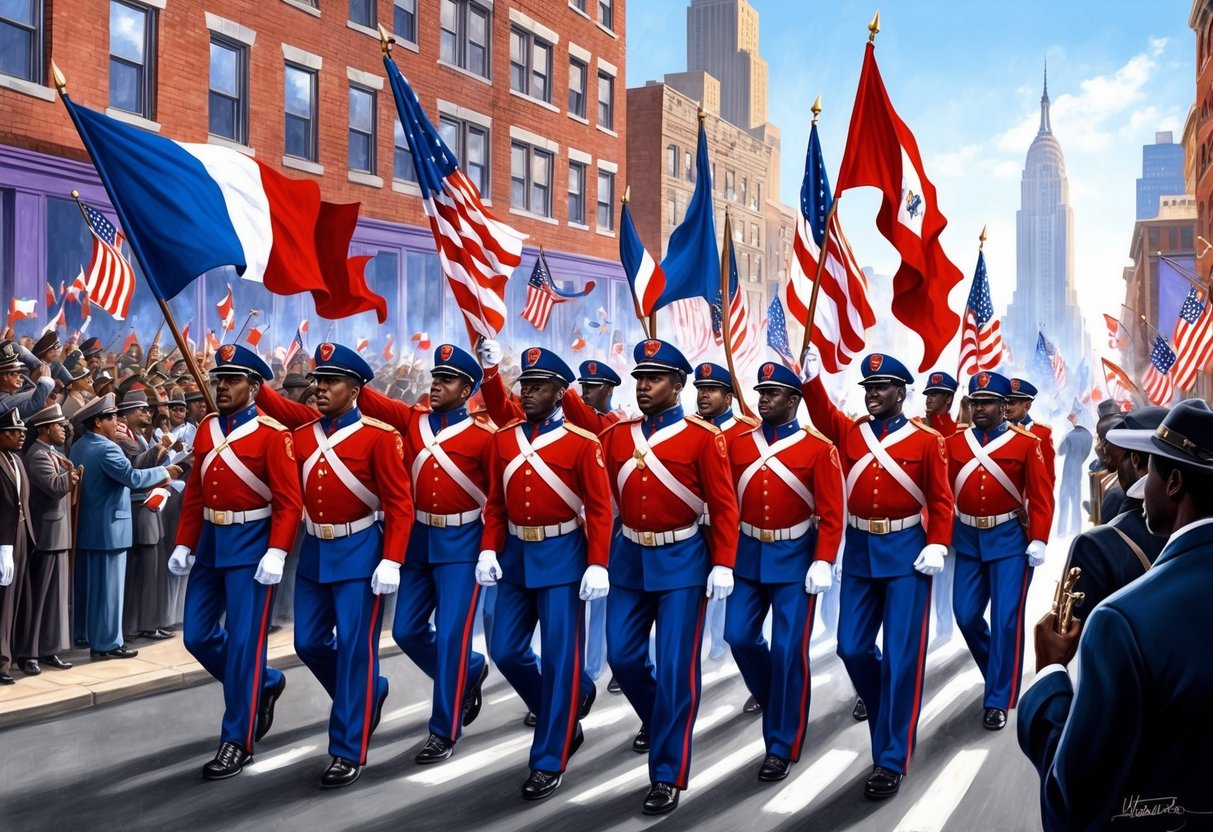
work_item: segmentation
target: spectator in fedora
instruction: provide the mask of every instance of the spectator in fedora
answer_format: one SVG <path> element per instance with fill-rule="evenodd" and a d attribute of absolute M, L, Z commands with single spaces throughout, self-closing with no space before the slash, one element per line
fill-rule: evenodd
<path fill-rule="evenodd" d="M 33 532 L 28 504 L 29 482 L 20 454 L 26 428 L 17 408 L 11 407 L 0 414 L 0 522 L 0 684 L 7 685 L 15 684 L 9 670 L 13 662 L 18 634 L 26 629 L 20 618 L 22 598 L 29 592 L 27 562 L 27 554 L 32 544 Z"/>

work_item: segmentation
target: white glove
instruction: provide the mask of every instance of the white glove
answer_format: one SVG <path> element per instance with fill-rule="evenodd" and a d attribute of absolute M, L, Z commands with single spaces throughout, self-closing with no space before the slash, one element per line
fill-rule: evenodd
<path fill-rule="evenodd" d="M 833 582 L 832 565 L 822 560 L 813 560 L 807 572 L 805 582 L 805 592 L 815 595 L 829 589 Z"/>
<path fill-rule="evenodd" d="M 819 354 L 815 345 L 810 344 L 806 349 L 802 357 L 802 369 L 804 380 L 807 382 L 811 381 L 820 374 L 820 359 Z"/>
<path fill-rule="evenodd" d="M 10 585 L 14 578 L 14 566 L 13 545 L 4 545 L 0 547 L 0 587 L 5 587 Z"/>
<path fill-rule="evenodd" d="M 276 548 L 268 548 L 259 563 L 254 576 L 254 580 L 263 585 L 277 585 L 282 580 L 285 561 L 287 553 L 283 550 Z"/>
<path fill-rule="evenodd" d="M 398 590 L 400 582 L 400 572 L 401 564 L 386 559 L 380 561 L 372 576 L 371 582 L 373 594 L 378 595 L 389 595 L 394 593 Z"/>
<path fill-rule="evenodd" d="M 1044 563 L 1046 556 L 1046 543 L 1039 540 L 1033 540 L 1028 544 L 1026 552 L 1028 561 L 1030 567 L 1038 567 Z"/>
<path fill-rule="evenodd" d="M 486 368 L 495 366 L 501 362 L 503 356 L 502 349 L 499 342 L 495 340 L 486 338 L 479 341 L 476 347 L 476 352 L 482 366 Z"/>
<path fill-rule="evenodd" d="M 583 576 L 579 593 L 580 599 L 584 601 L 593 601 L 607 596 L 610 590 L 608 571 L 605 567 L 593 564 L 588 566 Z"/>
<path fill-rule="evenodd" d="M 706 585 L 706 596 L 719 601 L 728 597 L 733 590 L 734 586 L 733 570 L 727 567 L 717 565 L 713 567 L 708 577 Z"/>
<path fill-rule="evenodd" d="M 496 556 L 495 552 L 491 550 L 485 550 L 480 553 L 475 570 L 475 577 L 478 584 L 482 586 L 495 586 L 502 575 L 502 570 Z"/>
<path fill-rule="evenodd" d="M 912 566 L 919 572 L 925 575 L 935 575 L 943 570 L 947 553 L 947 548 L 940 544 L 926 544 Z"/>
<path fill-rule="evenodd" d="M 840 582 L 843 575 L 843 570 L 842 566 L 843 560 L 843 549 L 840 547 L 833 565 L 832 571 L 834 580 Z"/>
<path fill-rule="evenodd" d="M 189 573 L 195 561 L 195 556 L 191 555 L 191 548 L 181 545 L 177 545 L 169 558 L 168 565 L 169 571 L 176 576 L 184 576 Z"/>

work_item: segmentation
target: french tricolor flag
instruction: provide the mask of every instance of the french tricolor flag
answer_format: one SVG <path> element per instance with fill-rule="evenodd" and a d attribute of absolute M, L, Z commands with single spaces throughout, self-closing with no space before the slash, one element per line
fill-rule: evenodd
<path fill-rule="evenodd" d="M 96 167 L 148 279 L 158 297 L 171 300 L 204 271 L 230 264 L 245 279 L 263 283 L 270 292 L 285 295 L 311 291 L 319 314 L 334 319 L 373 309 L 382 323 L 387 315 L 386 301 L 368 288 L 362 272 L 368 257 L 348 257 L 349 242 L 357 222 L 358 204 L 341 205 L 323 202 L 316 182 L 291 180 L 253 158 L 226 147 L 180 142 L 147 132 L 78 105 L 63 94 L 63 100 Z"/>
<path fill-rule="evenodd" d="M 622 206 L 620 244 L 620 259 L 632 289 L 638 319 L 643 319 L 651 315 L 666 286 L 665 275 L 661 267 L 645 248 L 636 231 L 626 201 Z"/>

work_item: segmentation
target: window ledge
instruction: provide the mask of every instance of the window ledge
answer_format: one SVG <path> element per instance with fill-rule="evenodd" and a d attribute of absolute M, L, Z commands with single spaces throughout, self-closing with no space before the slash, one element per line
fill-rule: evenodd
<path fill-rule="evenodd" d="M 508 213 L 545 223 L 555 225 L 559 224 L 557 220 L 551 217 L 541 215 L 528 211 L 511 207 Z"/>
<path fill-rule="evenodd" d="M 510 95 L 524 100 L 537 105 L 552 112 L 559 113 L 559 108 L 541 99 L 539 99 L 511 88 Z"/>
<path fill-rule="evenodd" d="M 348 181 L 354 183 L 375 188 L 382 188 L 384 184 L 383 178 L 376 175 L 361 171 L 349 170 L 347 176 Z"/>
<path fill-rule="evenodd" d="M 493 84 L 491 78 L 487 78 L 468 70 L 453 64 L 450 64 L 440 58 L 436 60 L 436 64 L 459 73 L 484 84 L 491 87 Z"/>
<path fill-rule="evenodd" d="M 225 137 L 209 134 L 207 139 L 207 143 L 235 150 L 248 156 L 255 158 L 255 150 L 249 146 L 232 140 Z"/>
<path fill-rule="evenodd" d="M 318 163 L 298 157 L 287 155 L 282 156 L 282 165 L 285 167 L 306 172 L 316 175 L 324 175 L 324 167 Z"/>
<path fill-rule="evenodd" d="M 395 45 L 418 54 L 420 52 L 419 43 L 405 39 L 401 36 L 394 33 L 389 33 L 392 38 L 394 38 Z"/>
<path fill-rule="evenodd" d="M 151 132 L 159 133 L 161 129 L 161 125 L 154 121 L 150 120 L 131 112 L 110 107 L 106 107 L 105 114 L 114 119 Z"/>
<path fill-rule="evenodd" d="M 321 13 L 320 9 L 316 8 L 301 0 L 281 0 L 285 3 L 306 13 L 316 17 L 320 17 Z"/>
<path fill-rule="evenodd" d="M 396 179 L 394 178 L 392 182 L 392 187 L 393 191 L 417 196 L 421 196 L 421 191 L 418 183 L 407 180 Z"/>
<path fill-rule="evenodd" d="M 378 31 L 363 25 L 347 20 L 346 27 L 353 31 L 372 37 L 377 43 L 380 39 Z"/>
<path fill-rule="evenodd" d="M 595 25 L 603 32 L 612 38 L 617 40 L 619 36 L 616 32 L 609 28 L 605 26 L 599 21 L 595 21 Z"/>
<path fill-rule="evenodd" d="M 570 1 L 569 4 L 570 9 L 580 16 L 587 20 L 591 21 L 593 20 L 587 12 L 577 7 L 574 3 Z"/>
<path fill-rule="evenodd" d="M 616 238 L 616 234 L 614 230 L 606 229 L 600 227 L 596 229 L 596 233 L 601 236 L 612 238 Z"/>
<path fill-rule="evenodd" d="M 54 102 L 55 98 L 55 89 L 37 83 L 7 75 L 0 74 L 0 87 L 46 101 Z"/>
<path fill-rule="evenodd" d="M 587 225 L 570 221 L 569 220 L 566 224 L 571 228 L 582 231 L 589 231 L 591 228 Z"/>
<path fill-rule="evenodd" d="M 578 115 L 572 112 L 569 112 L 568 115 L 569 118 L 582 124 L 588 126 L 589 122 L 587 118 Z"/>
<path fill-rule="evenodd" d="M 619 134 L 614 130 L 610 128 L 605 127 L 600 124 L 596 125 L 597 130 L 606 134 L 613 137 L 618 138 Z"/>

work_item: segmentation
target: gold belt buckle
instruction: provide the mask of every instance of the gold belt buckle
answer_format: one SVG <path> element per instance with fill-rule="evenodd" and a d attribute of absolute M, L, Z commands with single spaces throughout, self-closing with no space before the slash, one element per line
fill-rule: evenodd
<path fill-rule="evenodd" d="M 655 532 L 651 531 L 639 531 L 639 543 L 644 546 L 653 547 L 657 545 Z"/>
<path fill-rule="evenodd" d="M 995 517 L 991 516 L 976 516 L 976 528 L 983 530 L 993 528 L 995 525 Z"/>
<path fill-rule="evenodd" d="M 316 526 L 319 538 L 325 540 L 332 540 L 336 538 L 334 525 L 330 524 L 323 524 Z"/>
<path fill-rule="evenodd" d="M 522 539 L 527 542 L 542 542 L 545 538 L 543 527 L 536 526 L 521 526 L 522 535 Z"/>
<path fill-rule="evenodd" d="M 447 519 L 445 515 L 440 514 L 428 513 L 429 526 L 436 528 L 445 528 L 447 525 Z"/>
<path fill-rule="evenodd" d="M 867 520 L 869 533 L 879 535 L 889 534 L 890 530 L 890 520 L 887 518 L 875 518 Z"/>
<path fill-rule="evenodd" d="M 212 515 L 212 523 L 216 525 L 227 525 L 228 523 L 227 512 L 220 510 L 213 510 Z"/>
<path fill-rule="evenodd" d="M 767 543 L 775 542 L 775 531 L 767 529 L 759 529 L 759 537 L 760 541 Z"/>

